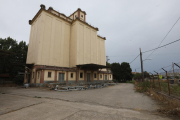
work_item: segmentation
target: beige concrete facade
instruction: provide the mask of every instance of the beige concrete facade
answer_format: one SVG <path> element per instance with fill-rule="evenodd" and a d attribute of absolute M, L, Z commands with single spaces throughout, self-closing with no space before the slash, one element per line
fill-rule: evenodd
<path fill-rule="evenodd" d="M 27 63 L 31 64 L 40 65 L 58 66 L 61 67 L 74 67 L 79 64 L 86 64 L 91 63 L 103 65 L 106 65 L 105 54 L 105 40 L 97 35 L 97 30 L 94 28 L 78 20 L 76 20 L 71 23 L 62 19 L 58 18 L 55 16 L 50 14 L 45 11 L 42 11 L 39 15 L 34 21 L 31 25 L 31 30 L 28 50 Z M 53 11 L 53 14 L 57 15 L 57 12 Z M 82 12 L 80 12 L 80 14 L 85 14 Z"/>
<path fill-rule="evenodd" d="M 94 64 L 97 65 L 106 66 L 106 62 L 105 43 L 106 38 L 97 35 L 98 28 L 92 26 L 85 22 L 86 20 L 86 13 L 80 9 L 76 11 L 68 17 L 65 15 L 56 11 L 51 7 L 46 11 L 45 6 L 41 6 L 41 8 L 32 20 L 29 21 L 31 28 L 28 50 L 27 59 L 27 64 L 32 64 L 36 67 L 32 67 L 31 75 L 30 80 L 31 83 L 40 83 L 53 81 L 54 82 L 58 82 L 58 80 L 61 77 L 59 73 L 63 73 L 63 77 L 65 82 L 72 81 L 76 82 L 81 81 L 86 81 L 87 74 L 90 70 L 91 75 L 91 79 L 96 81 L 104 79 L 104 76 L 100 79 L 99 69 L 94 70 L 82 69 L 75 67 L 78 65 Z M 51 72 L 51 77 L 48 77 L 48 72 Z M 83 72 L 83 77 L 79 75 Z M 96 78 L 93 77 L 96 72 Z M 26 83 L 28 81 L 26 77 L 25 79 Z M 109 81 L 111 79 L 108 77 Z"/>
<path fill-rule="evenodd" d="M 69 72 L 68 77 L 68 81 L 76 81 L 76 72 Z M 71 75 L 72 73 L 72 77 Z"/>
<path fill-rule="evenodd" d="M 83 23 L 81 21 L 77 21 L 73 23 L 72 26 L 71 39 L 72 37 L 70 52 L 71 50 L 70 55 L 71 60 L 70 63 L 70 67 L 75 67 L 75 65 L 84 64 L 94 63 L 95 64 L 106 65 L 105 54 L 105 40 L 99 37 L 97 37 L 97 31 L 85 24 L 81 24 Z"/>
<path fill-rule="evenodd" d="M 54 81 L 55 80 L 54 76 L 55 78 L 55 71 L 51 70 L 44 70 L 44 81 Z M 48 76 L 48 72 L 52 74 L 51 75 L 49 78 Z"/>
<path fill-rule="evenodd" d="M 47 12 L 42 11 L 42 12 L 35 22 L 32 24 L 31 29 L 31 33 L 30 37 L 28 50 L 27 63 L 33 63 L 39 65 L 62 66 L 60 67 L 69 67 L 69 51 L 70 31 L 70 25 L 69 23 L 62 20 L 60 20 L 53 16 L 46 13 Z"/>
<path fill-rule="evenodd" d="M 99 80 L 103 80 L 103 74 L 101 73 L 99 73 Z"/>
<path fill-rule="evenodd" d="M 40 81 L 41 71 L 37 71 L 36 79 L 36 83 L 40 83 Z"/>

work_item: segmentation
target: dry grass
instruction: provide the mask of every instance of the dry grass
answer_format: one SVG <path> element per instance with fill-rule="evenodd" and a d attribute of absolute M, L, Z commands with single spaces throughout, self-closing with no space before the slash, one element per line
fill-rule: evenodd
<path fill-rule="evenodd" d="M 158 90 L 160 90 L 160 87 L 161 87 L 161 91 L 168 93 L 169 92 L 168 89 L 168 84 L 167 80 L 160 80 L 160 85 L 159 87 L 159 83 L 158 80 L 154 80 L 154 84 L 152 81 L 152 85 L 155 85 L 155 88 Z M 170 88 L 171 95 L 172 94 L 178 96 L 180 96 L 180 85 L 176 84 L 178 80 L 177 81 L 176 79 L 174 84 L 169 84 Z"/>
<path fill-rule="evenodd" d="M 176 115 L 180 116 L 180 101 L 176 99 L 166 96 L 167 95 L 157 94 L 157 93 L 152 90 L 154 89 L 149 88 L 147 94 L 153 98 L 154 99 L 159 101 L 159 105 L 160 109 L 159 107 L 158 112 L 165 113 L 163 114 L 170 115 Z"/>
<path fill-rule="evenodd" d="M 149 88 L 148 85 L 142 85 L 142 83 L 140 82 L 135 82 L 135 90 L 139 92 L 144 92 L 153 99 L 158 101 L 159 103 L 159 109 L 157 111 L 164 114 L 169 115 L 169 116 L 172 115 L 180 116 L 180 100 L 173 98 L 170 96 L 171 97 L 158 93 L 156 93 L 152 87 L 151 88 L 151 84 Z M 143 86 L 147 87 L 148 88 L 143 88 Z"/>

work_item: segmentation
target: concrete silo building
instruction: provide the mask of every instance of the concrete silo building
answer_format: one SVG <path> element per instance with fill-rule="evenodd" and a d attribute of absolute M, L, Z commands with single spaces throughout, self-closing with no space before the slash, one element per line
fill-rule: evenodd
<path fill-rule="evenodd" d="M 98 82 L 108 80 L 112 80 L 113 78 L 112 74 L 106 65 L 105 42 L 106 38 L 97 35 L 98 28 L 92 26 L 86 22 L 86 13 L 80 9 L 78 9 L 72 14 L 69 17 L 63 14 L 56 11 L 51 7 L 47 10 L 44 5 L 41 5 L 41 9 L 37 13 L 32 20 L 29 20 L 29 24 L 31 25 L 31 29 L 28 49 L 27 60 L 26 64 L 32 67 L 26 68 L 26 72 L 30 72 L 29 77 L 26 74 L 24 81 L 26 84 L 27 82 L 34 83 L 57 82 L 67 82 L 65 83 L 74 82 Z"/>

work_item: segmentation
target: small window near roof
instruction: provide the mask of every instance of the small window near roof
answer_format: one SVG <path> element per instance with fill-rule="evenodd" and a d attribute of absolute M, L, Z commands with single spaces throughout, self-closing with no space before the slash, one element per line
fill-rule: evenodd
<path fill-rule="evenodd" d="M 71 78 L 73 78 L 73 73 L 71 73 Z"/>
<path fill-rule="evenodd" d="M 83 78 L 83 73 L 81 71 L 80 75 L 80 78 Z"/>
<path fill-rule="evenodd" d="M 80 16 L 83 17 L 83 15 Z"/>
<path fill-rule="evenodd" d="M 51 77 L 51 72 L 48 72 L 48 77 Z"/>

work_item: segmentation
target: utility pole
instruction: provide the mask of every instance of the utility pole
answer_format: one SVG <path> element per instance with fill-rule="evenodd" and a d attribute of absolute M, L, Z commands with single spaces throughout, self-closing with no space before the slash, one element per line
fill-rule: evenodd
<path fill-rule="evenodd" d="M 143 63 L 142 58 L 141 47 L 140 49 L 140 55 L 141 67 L 142 80 L 144 83 L 144 78 L 143 67 Z"/>
<path fill-rule="evenodd" d="M 175 77 L 174 68 L 174 63 L 172 61 L 173 67 L 173 71 L 174 79 L 175 81 Z"/>
<path fill-rule="evenodd" d="M 107 58 L 110 56 L 106 56 L 107 61 L 107 65 L 105 66 L 109 66 L 108 63 L 109 60 L 111 60 Z M 109 69 L 107 68 L 108 73 L 109 71 Z"/>
<path fill-rule="evenodd" d="M 106 58 L 107 64 L 110 59 L 107 58 L 110 56 L 106 56 Z"/>

